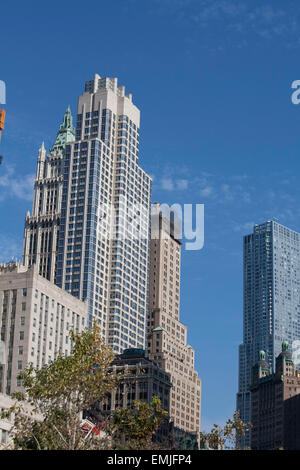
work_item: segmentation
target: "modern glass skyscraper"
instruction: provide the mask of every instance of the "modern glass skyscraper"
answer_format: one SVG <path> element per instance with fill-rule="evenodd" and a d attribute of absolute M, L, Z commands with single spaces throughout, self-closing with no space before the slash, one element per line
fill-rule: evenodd
<path fill-rule="evenodd" d="M 244 237 L 244 306 L 243 329 L 243 343 L 239 348 L 239 390 L 237 396 L 237 407 L 244 421 L 251 421 L 250 398 L 251 372 L 252 368 L 257 361 L 259 350 L 266 351 L 266 360 L 274 371 L 275 367 L 275 359 L 280 354 L 282 342 L 286 340 L 291 344 L 296 340 L 300 340 L 300 234 L 274 221 L 268 221 L 260 225 L 255 225 L 253 233 Z M 244 444 L 249 445 L 249 434 Z"/>
<path fill-rule="evenodd" d="M 117 85 L 117 78 L 102 78 L 96 74 L 93 80 L 86 83 L 84 93 L 78 98 L 77 121 L 75 137 L 64 140 L 63 158 L 59 160 L 60 169 L 59 180 L 60 187 L 59 200 L 56 204 L 59 209 L 59 228 L 57 237 L 54 279 L 56 284 L 81 300 L 88 299 L 89 322 L 97 318 L 107 342 L 116 352 L 122 353 L 125 348 L 145 348 L 146 325 L 148 295 L 149 229 L 151 191 L 151 178 L 138 165 L 139 143 L 140 111 L 133 103 L 131 94 L 125 95 L 125 88 Z M 39 162 L 45 162 L 45 150 L 41 148 Z M 64 124 L 72 134 L 72 126 L 69 117 Z M 27 256 L 28 264 L 35 261 Z M 30 240 L 27 236 L 27 246 L 30 246 Z M 27 251 L 24 247 L 24 260 Z"/>

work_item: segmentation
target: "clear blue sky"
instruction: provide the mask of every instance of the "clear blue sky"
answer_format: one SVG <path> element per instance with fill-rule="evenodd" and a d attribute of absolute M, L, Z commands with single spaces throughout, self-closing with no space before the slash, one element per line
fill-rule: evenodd
<path fill-rule="evenodd" d="M 203 380 L 202 421 L 206 430 L 213 422 L 221 423 L 233 413 L 237 388 L 237 368 L 238 346 L 242 339 L 242 236 L 251 232 L 253 224 L 275 217 L 284 224 L 300 232 L 300 187 L 299 183 L 300 125 L 300 107 L 291 103 L 291 82 L 300 78 L 300 6 L 298 1 L 194 0 L 120 0 L 79 2 L 54 0 L 50 2 L 27 1 L 2 2 L 0 9 L 1 32 L 0 77 L 7 85 L 7 125 L 0 147 L 4 160 L 0 170 L 0 260 L 5 261 L 21 253 L 24 216 L 32 201 L 32 177 L 35 171 L 37 151 L 43 139 L 49 149 L 68 103 L 75 115 L 78 94 L 82 93 L 85 82 L 98 73 L 102 76 L 119 77 L 119 83 L 132 93 L 134 102 L 141 110 L 140 165 L 153 176 L 153 202 L 205 203 L 205 246 L 200 252 L 183 252 L 182 279 L 181 320 L 189 326 L 189 343 L 195 347 L 197 368 Z"/>

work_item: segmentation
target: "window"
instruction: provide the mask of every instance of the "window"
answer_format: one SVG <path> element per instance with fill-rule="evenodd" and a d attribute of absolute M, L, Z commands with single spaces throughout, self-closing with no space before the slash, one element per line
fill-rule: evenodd
<path fill-rule="evenodd" d="M 27 289 L 25 288 L 23 288 L 22 292 L 22 296 L 25 297 L 27 296 Z"/>
<path fill-rule="evenodd" d="M 6 444 L 7 440 L 7 432 L 6 430 L 2 430 L 1 437 L 1 442 L 2 444 Z"/>
<path fill-rule="evenodd" d="M 19 336 L 20 340 L 23 340 L 24 338 L 24 331 L 20 331 Z"/>
<path fill-rule="evenodd" d="M 25 317 L 22 316 L 20 319 L 20 325 L 23 326 L 25 325 Z"/>

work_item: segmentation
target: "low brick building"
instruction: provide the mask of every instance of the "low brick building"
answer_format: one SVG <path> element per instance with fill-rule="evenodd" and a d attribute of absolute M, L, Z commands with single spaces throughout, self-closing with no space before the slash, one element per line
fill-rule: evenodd
<path fill-rule="evenodd" d="M 266 360 L 264 351 L 259 352 L 259 361 L 255 365 L 252 372 L 251 403 L 252 429 L 251 432 L 251 450 L 274 450 L 279 449 L 292 450 L 300 450 L 300 371 L 296 370 L 295 364 L 293 362 L 288 342 L 284 341 L 282 344 L 282 352 L 276 359 L 276 368 L 273 374 L 268 363 Z"/>

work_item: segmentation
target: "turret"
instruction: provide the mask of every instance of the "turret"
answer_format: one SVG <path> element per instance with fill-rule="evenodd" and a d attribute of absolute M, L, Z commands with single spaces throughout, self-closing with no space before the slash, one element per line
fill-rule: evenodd
<path fill-rule="evenodd" d="M 42 144 L 40 148 L 38 153 L 37 170 L 36 177 L 37 179 L 41 179 L 44 177 L 44 173 L 46 157 L 46 150 L 44 144 L 44 142 L 42 142 Z"/>
<path fill-rule="evenodd" d="M 259 353 L 258 362 L 253 366 L 252 371 L 252 386 L 256 386 L 261 378 L 271 374 L 271 369 L 269 364 L 266 360 L 266 355 L 265 351 L 261 350 Z"/>
<path fill-rule="evenodd" d="M 283 341 L 282 344 L 282 351 L 278 356 L 276 359 L 276 376 L 289 375 L 289 376 L 294 375 L 295 375 L 295 365 L 292 359 L 292 354 L 290 350 L 289 349 L 289 345 L 288 341 Z"/>

